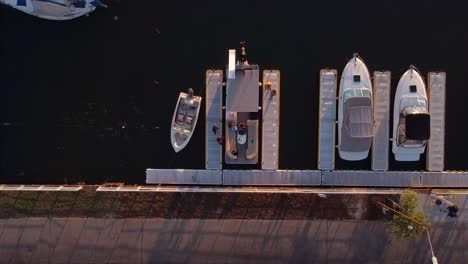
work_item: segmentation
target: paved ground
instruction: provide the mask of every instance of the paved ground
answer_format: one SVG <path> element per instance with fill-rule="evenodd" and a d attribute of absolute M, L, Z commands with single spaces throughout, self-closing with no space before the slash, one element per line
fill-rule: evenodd
<path fill-rule="evenodd" d="M 389 222 L 373 221 L 284 220 L 168 219 L 104 219 L 82 218 L 78 219 L 42 218 L 23 218 L 19 219 L 0 220 L 0 263 L 7 263 L 430 263 L 429 246 L 426 237 L 411 241 L 403 241 L 395 240 L 384 231 Z M 466 223 L 455 222 L 453 223 L 435 223 L 431 233 L 434 247 L 440 263 L 464 263 L 468 257 L 468 231 Z"/>
<path fill-rule="evenodd" d="M 195 214 L 190 217 L 112 219 L 108 218 L 36 218 L 28 217 L 5 219 L 0 219 L 0 263 L 380 263 L 431 263 L 429 246 L 427 237 L 423 236 L 416 240 L 396 240 L 385 231 L 390 222 L 381 220 L 364 221 L 362 212 L 366 211 L 364 204 L 358 203 L 354 206 L 361 209 L 350 212 L 353 220 L 327 220 L 303 216 L 284 218 L 285 214 L 274 214 L 261 218 L 262 214 L 255 213 L 255 219 L 248 219 L 251 214 L 246 214 L 244 219 L 232 219 L 215 213 L 201 219 Z M 468 258 L 468 219 L 467 214 L 468 198 L 466 194 L 448 193 L 445 198 L 459 207 L 459 217 L 449 218 L 444 206 L 435 205 L 435 199 L 427 194 L 419 194 L 420 208 L 429 213 L 432 223 L 431 234 L 435 252 L 441 264 L 450 263 L 465 263 Z M 326 218 L 327 213 L 318 215 Z M 288 203 L 287 208 L 295 206 Z M 318 204 L 307 204 L 314 207 Z M 247 201 L 255 203 L 255 199 Z"/>

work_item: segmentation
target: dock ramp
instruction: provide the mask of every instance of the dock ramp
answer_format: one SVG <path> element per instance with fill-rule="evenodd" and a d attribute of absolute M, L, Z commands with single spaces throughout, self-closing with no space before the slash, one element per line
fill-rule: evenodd
<path fill-rule="evenodd" d="M 222 111 L 222 94 L 223 72 L 220 70 L 208 70 L 206 73 L 206 98 L 205 102 L 206 106 L 205 125 L 205 169 L 222 169 L 222 145 L 218 143 L 218 138 L 221 138 L 223 134 Z"/>
<path fill-rule="evenodd" d="M 262 130 L 262 169 L 267 170 L 277 170 L 279 166 L 279 137 L 280 115 L 280 71 L 276 70 L 265 70 L 263 73 L 263 94 L 262 115 L 263 119 Z"/>
<path fill-rule="evenodd" d="M 426 166 L 428 171 L 439 172 L 444 170 L 444 163 L 445 159 L 444 155 L 445 121 L 445 111 L 446 89 L 446 72 L 430 72 L 428 75 L 429 101 L 429 112 L 431 116 L 430 127 L 430 138 L 427 145 L 427 155 Z"/>
<path fill-rule="evenodd" d="M 377 171 L 388 171 L 389 155 L 389 131 L 390 115 L 389 117 L 390 109 L 390 97 L 391 71 L 376 71 L 373 73 L 374 81 L 373 79 L 374 93 L 374 135 L 372 145 L 372 170 Z"/>
<path fill-rule="evenodd" d="M 319 127 L 318 160 L 318 168 L 321 170 L 334 170 L 335 154 L 335 129 L 336 125 L 335 121 L 336 117 L 336 103 L 337 75 L 337 71 L 332 69 L 323 69 L 320 71 L 319 112 Z"/>

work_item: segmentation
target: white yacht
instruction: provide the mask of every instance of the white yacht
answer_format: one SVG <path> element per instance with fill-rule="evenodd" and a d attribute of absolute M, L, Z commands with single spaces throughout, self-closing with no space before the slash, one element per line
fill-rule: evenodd
<path fill-rule="evenodd" d="M 357 54 L 354 54 L 352 59 L 348 62 L 343 71 L 340 82 L 339 93 L 338 120 L 338 145 L 339 155 L 341 159 L 352 161 L 362 160 L 367 158 L 371 145 L 373 133 L 373 99 L 371 79 L 367 67 Z"/>
<path fill-rule="evenodd" d="M 181 92 L 178 99 L 173 116 L 171 130 L 171 143 L 175 151 L 178 152 L 185 148 L 191 138 L 196 126 L 200 109 L 202 97 L 193 95 L 193 91 L 190 87 L 187 93 Z"/>
<path fill-rule="evenodd" d="M 416 161 L 420 159 L 420 154 L 424 153 L 427 141 L 430 137 L 430 115 L 428 111 L 428 103 L 425 84 L 421 76 L 414 66 L 410 66 L 410 69 L 404 73 L 399 82 L 397 88 L 394 102 L 393 121 L 393 134 L 392 151 L 395 156 L 395 160 L 400 161 Z"/>
<path fill-rule="evenodd" d="M 35 16 L 46 19 L 55 20 L 67 20 L 75 18 L 89 13 L 95 10 L 97 6 L 106 6 L 99 0 L 0 0 L 0 3 L 10 6 L 21 11 L 29 14 Z"/>

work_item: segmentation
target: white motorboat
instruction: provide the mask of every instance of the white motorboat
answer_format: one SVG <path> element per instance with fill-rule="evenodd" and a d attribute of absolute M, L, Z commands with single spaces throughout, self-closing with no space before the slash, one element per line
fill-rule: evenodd
<path fill-rule="evenodd" d="M 394 102 L 393 121 L 393 134 L 392 151 L 395 156 L 395 160 L 400 161 L 416 161 L 420 159 L 420 154 L 424 153 L 427 141 L 430 137 L 430 115 L 428 111 L 428 103 L 425 84 L 421 76 L 414 66 L 411 66 L 409 70 L 404 73 L 399 82 L 397 88 Z"/>
<path fill-rule="evenodd" d="M 373 133 L 373 97 L 371 80 L 369 72 L 363 61 L 359 58 L 357 54 L 354 54 L 353 58 L 348 62 L 343 71 L 340 83 L 339 92 L 338 121 L 338 148 L 340 158 L 351 161 L 361 160 L 367 158 L 371 145 Z"/>
<path fill-rule="evenodd" d="M 202 97 L 193 95 L 193 89 L 189 88 L 188 93 L 181 92 L 178 99 L 173 116 L 171 130 L 171 143 L 175 151 L 178 152 L 185 148 L 192 136 L 196 126 L 200 109 Z"/>
<path fill-rule="evenodd" d="M 21 11 L 29 14 L 35 16 L 46 19 L 53 20 L 67 20 L 75 18 L 80 16 L 85 15 L 95 10 L 97 6 L 106 6 L 99 0 L 0 0 L 0 3 L 10 6 Z"/>

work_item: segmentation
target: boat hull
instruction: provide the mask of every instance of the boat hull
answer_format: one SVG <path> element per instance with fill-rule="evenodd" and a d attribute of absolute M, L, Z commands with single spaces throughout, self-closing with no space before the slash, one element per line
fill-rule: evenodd
<path fill-rule="evenodd" d="M 344 94 L 348 91 L 365 89 L 370 95 L 370 99 L 366 101 L 366 105 L 370 105 L 370 109 L 366 109 L 367 119 L 373 119 L 373 109 L 372 86 L 369 72 L 365 64 L 359 57 L 355 57 L 348 62 L 344 69 L 341 77 L 339 90 L 338 115 L 338 152 L 341 159 L 352 161 L 362 160 L 368 157 L 369 151 L 371 144 L 372 137 L 367 136 L 358 138 L 349 137 L 346 133 L 345 123 L 346 111 Z M 355 74 L 360 76 L 358 83 L 355 79 Z"/>
<path fill-rule="evenodd" d="M 191 97 L 186 93 L 181 92 L 178 99 L 174 112 L 172 121 L 171 130 L 170 137 L 171 135 L 171 144 L 174 149 L 176 153 L 180 151 L 186 147 L 190 140 L 196 127 L 197 122 L 201 105 L 202 98 L 199 96 L 193 96 Z"/>
<path fill-rule="evenodd" d="M 71 1 L 69 0 L 40 1 L 36 0 L 26 0 L 22 2 L 17 0 L 0 0 L 0 3 L 2 3 L 16 9 L 28 14 L 41 18 L 51 20 L 68 20 L 76 18 L 87 14 L 95 10 L 97 6 L 93 2 L 93 0 L 87 0 L 81 3 L 83 5 L 73 5 Z"/>
<path fill-rule="evenodd" d="M 416 161 L 420 160 L 420 156 L 425 150 L 425 145 L 421 147 L 413 147 L 409 148 L 398 146 L 397 141 L 398 134 L 397 132 L 400 119 L 401 109 L 402 105 L 401 104 L 403 98 L 405 98 L 417 96 L 426 100 L 427 103 L 427 96 L 426 89 L 424 81 L 419 73 L 415 70 L 410 69 L 404 73 L 399 82 L 397 86 L 394 103 L 393 119 L 392 144 L 392 151 L 394 154 L 395 160 L 400 161 Z M 416 92 L 410 92 L 409 87 L 412 86 L 416 86 Z"/>

